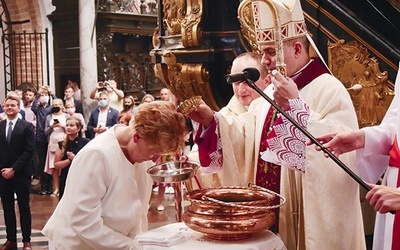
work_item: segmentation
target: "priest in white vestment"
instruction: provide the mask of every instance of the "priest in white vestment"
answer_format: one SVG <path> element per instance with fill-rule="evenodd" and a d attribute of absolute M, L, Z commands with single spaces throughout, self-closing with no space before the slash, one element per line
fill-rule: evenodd
<path fill-rule="evenodd" d="M 225 116 L 237 116 L 246 112 L 249 106 L 253 100 L 257 99 L 260 95 L 243 81 L 232 82 L 232 86 L 234 94 L 227 105 L 220 110 L 219 113 Z M 231 70 L 231 74 L 240 74 L 247 68 L 256 68 L 260 73 L 260 77 L 255 83 L 262 91 L 269 85 L 269 81 L 267 78 L 267 68 L 261 65 L 261 56 L 258 54 L 250 52 L 246 52 L 237 56 L 232 63 Z M 223 167 L 220 172 L 208 174 L 201 171 L 202 170 L 208 170 L 202 167 L 197 175 L 197 176 L 202 188 L 215 187 L 221 187 L 225 176 L 229 174 L 224 171 L 230 171 L 229 168 Z M 188 160 L 199 163 L 198 150 L 196 143 L 188 155 Z M 237 163 L 234 165 L 240 165 L 244 164 L 243 157 L 237 155 Z"/>
<path fill-rule="evenodd" d="M 380 177 L 384 174 L 382 185 L 396 188 L 400 187 L 399 180 L 399 164 L 395 164 L 399 157 L 398 147 L 393 147 L 399 142 L 400 130 L 400 114 L 399 110 L 400 100 L 400 71 L 395 82 L 395 96 L 382 122 L 379 126 L 365 127 L 360 130 L 332 135 L 331 134 L 319 137 L 318 139 L 324 142 L 324 146 L 333 151 L 337 155 L 357 149 L 357 162 L 361 178 L 370 183 L 376 183 Z M 383 202 L 379 202 L 378 206 L 374 209 L 383 213 L 377 213 L 375 224 L 373 246 L 373 250 L 385 250 L 398 249 L 400 246 L 400 241 L 396 242 L 393 241 L 400 237 L 394 237 L 394 226 L 395 214 L 387 213 L 387 209 L 383 208 L 386 211 L 380 211 Z M 391 244 L 398 244 L 396 248 Z"/>
<path fill-rule="evenodd" d="M 366 249 L 365 243 L 358 184 L 331 160 L 327 159 L 313 148 L 303 146 L 302 151 L 306 160 L 303 166 L 293 167 L 280 166 L 269 162 L 263 163 L 259 156 L 268 148 L 267 138 L 276 118 L 274 110 L 266 100 L 259 98 L 250 104 L 249 111 L 237 117 L 230 117 L 217 113 L 213 114 L 203 102 L 189 117 L 203 124 L 196 135 L 202 165 L 208 166 L 213 172 L 228 167 L 223 177 L 223 185 L 247 186 L 249 182 L 277 191 L 287 199 L 287 203 L 278 210 L 278 233 L 288 249 Z M 290 8 L 277 1 L 272 1 L 278 10 L 283 24 L 288 33 L 283 39 L 287 74 L 294 81 L 288 80 L 278 73 L 273 76 L 274 87 L 267 87 L 266 94 L 273 97 L 279 87 L 283 94 L 286 85 L 293 89 L 293 81 L 301 92 L 291 101 L 292 114 L 296 114 L 295 105 L 308 106 L 310 113 L 304 124 L 310 133 L 317 136 L 328 133 L 353 130 L 358 128 L 356 115 L 349 95 L 341 82 L 331 75 L 319 58 L 310 58 L 308 52 L 308 42 L 305 37 L 307 32 L 299 0 Z M 265 13 L 267 8 L 265 2 L 253 1 L 252 6 L 257 24 L 256 36 L 259 47 L 263 55 L 262 63 L 271 70 L 275 69 L 277 57 L 273 39 L 264 34 L 270 34 L 274 23 L 271 13 Z M 348 153 L 340 159 L 356 173 L 356 157 L 354 153 Z M 295 169 L 295 180 L 289 180 L 289 174 Z M 243 164 L 238 164 L 238 157 L 243 158 Z"/>

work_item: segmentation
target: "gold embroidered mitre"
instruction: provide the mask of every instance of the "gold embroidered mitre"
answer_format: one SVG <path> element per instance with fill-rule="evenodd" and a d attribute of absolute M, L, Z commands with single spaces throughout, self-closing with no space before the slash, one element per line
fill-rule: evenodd
<path fill-rule="evenodd" d="M 274 43 L 276 34 L 275 33 L 276 27 L 280 26 L 281 36 L 282 41 L 307 35 L 307 30 L 302 9 L 299 0 L 261 0 L 259 1 L 252 1 L 251 5 L 253 13 L 257 44 L 261 45 Z"/>

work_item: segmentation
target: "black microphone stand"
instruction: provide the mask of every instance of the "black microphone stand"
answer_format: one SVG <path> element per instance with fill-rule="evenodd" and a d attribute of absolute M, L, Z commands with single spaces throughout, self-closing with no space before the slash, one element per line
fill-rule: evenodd
<path fill-rule="evenodd" d="M 277 104 L 269 97 L 257 86 L 255 85 L 254 81 L 250 80 L 251 79 L 246 79 L 246 83 L 265 99 L 267 101 L 280 113 L 287 119 L 307 137 L 325 153 L 336 163 L 351 177 L 361 186 L 368 191 L 372 189 L 358 176 L 341 161 L 332 153 L 327 149 L 323 147 L 323 145 L 311 134 L 296 121 L 290 116 Z"/>

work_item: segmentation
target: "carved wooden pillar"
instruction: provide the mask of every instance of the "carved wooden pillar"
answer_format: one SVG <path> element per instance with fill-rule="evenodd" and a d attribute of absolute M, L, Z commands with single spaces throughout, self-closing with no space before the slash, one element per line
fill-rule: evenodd
<path fill-rule="evenodd" d="M 226 0 L 159 0 L 158 30 L 153 37 L 154 48 L 151 52 L 152 59 L 155 64 L 155 73 L 178 99 L 182 101 L 196 95 L 201 95 L 204 101 L 213 108 L 217 110 L 228 102 L 233 94 L 231 86 L 225 83 L 224 76 L 228 73 L 232 60 L 239 54 L 245 51 L 240 34 L 240 27 L 237 18 L 237 9 L 240 1 Z"/>

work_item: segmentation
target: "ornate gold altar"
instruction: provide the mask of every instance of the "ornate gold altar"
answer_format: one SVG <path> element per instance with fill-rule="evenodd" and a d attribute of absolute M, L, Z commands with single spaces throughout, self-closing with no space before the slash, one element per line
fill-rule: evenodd
<path fill-rule="evenodd" d="M 245 51 L 246 42 L 241 37 L 239 23 L 236 17 L 239 2 L 224 0 L 210 2 L 198 0 L 160 0 L 159 29 L 154 32 L 153 39 L 154 48 L 150 53 L 154 64 L 155 73 L 181 102 L 193 96 L 201 96 L 207 104 L 216 110 L 225 105 L 233 94 L 231 86 L 225 84 L 224 77 L 229 71 L 230 64 L 237 55 Z"/>
<path fill-rule="evenodd" d="M 252 10 L 249 4 L 240 7 L 240 18 L 237 18 L 239 5 L 243 0 L 231 1 L 227 0 L 213 1 L 189 0 L 159 0 L 158 26 L 153 35 L 153 43 L 154 49 L 150 52 L 154 66 L 155 73 L 181 102 L 193 96 L 201 96 L 208 105 L 217 110 L 226 104 L 232 95 L 231 86 L 224 83 L 224 77 L 229 71 L 230 65 L 235 56 L 245 51 L 257 52 Z M 327 30 L 323 27 L 309 14 L 305 13 L 310 31 L 314 26 L 321 30 L 330 42 L 326 46 L 328 51 L 321 51 L 322 55 L 328 54 L 328 65 L 334 75 L 342 81 L 348 89 L 357 83 L 364 86 L 358 93 L 349 89 L 360 121 L 360 127 L 377 124 L 381 121 L 388 106 L 393 96 L 393 84 L 389 79 L 387 71 L 380 72 L 378 59 L 371 57 L 366 47 L 356 40 L 346 43 L 335 36 L 336 30 Z M 374 81 L 373 87 L 367 81 Z M 375 111 L 371 111 L 373 106 L 377 107 Z"/>
<path fill-rule="evenodd" d="M 328 57 L 329 67 L 334 75 L 340 80 L 349 91 L 356 111 L 360 127 L 362 127 L 380 124 L 394 96 L 394 84 L 388 80 L 388 73 L 380 71 L 378 62 L 374 57 L 370 57 L 370 54 L 365 47 L 356 41 L 351 41 L 347 43 L 342 39 L 335 43 L 329 43 L 328 50 Z M 354 85 L 362 85 L 361 89 L 355 90 Z"/>

